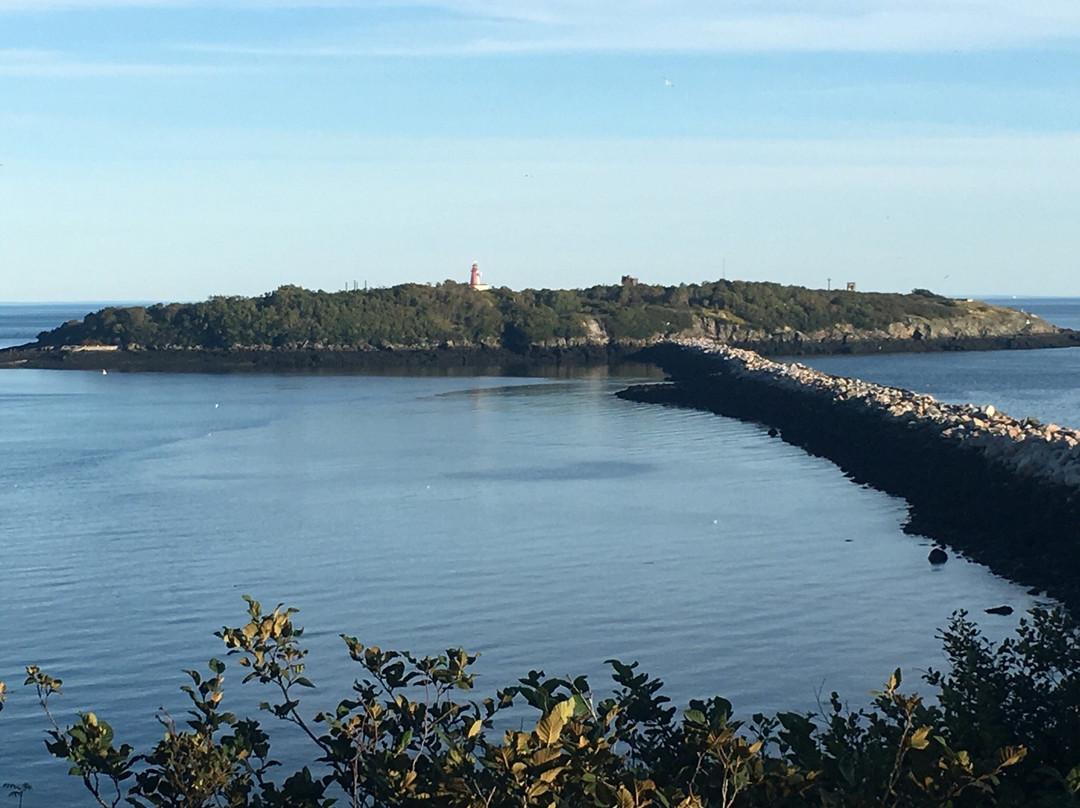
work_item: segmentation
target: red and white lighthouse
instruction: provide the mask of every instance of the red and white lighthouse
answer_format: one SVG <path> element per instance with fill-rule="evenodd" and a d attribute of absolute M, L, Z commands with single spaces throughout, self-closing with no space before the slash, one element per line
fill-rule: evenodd
<path fill-rule="evenodd" d="M 490 285 L 481 282 L 481 273 L 478 266 L 478 262 L 474 262 L 471 268 L 470 287 L 478 291 L 484 291 L 490 289 Z"/>

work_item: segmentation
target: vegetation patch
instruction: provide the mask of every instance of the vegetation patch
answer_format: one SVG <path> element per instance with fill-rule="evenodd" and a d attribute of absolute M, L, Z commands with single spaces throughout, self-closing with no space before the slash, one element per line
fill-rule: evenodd
<path fill-rule="evenodd" d="M 54 718 L 54 703 L 63 683 L 35 667 L 27 668 L 26 684 L 34 688 L 52 728 L 46 745 L 51 755 L 66 760 L 98 805 L 267 807 L 390 806 L 669 808 L 760 806 L 1075 806 L 1080 785 L 1080 628 L 1066 612 L 1037 609 L 1021 622 L 1014 638 L 991 643 L 961 611 L 941 635 L 949 668 L 924 677 L 937 690 L 935 704 L 902 692 L 897 670 L 867 709 L 849 710 L 834 692 L 819 714 L 782 713 L 739 719 L 721 696 L 692 701 L 681 711 L 670 705 L 661 681 L 611 659 L 615 689 L 608 697 L 595 693 L 586 678 L 549 678 L 537 670 L 488 698 L 472 699 L 474 656 L 459 648 L 425 657 L 367 646 L 343 634 L 344 649 L 360 670 L 352 689 L 329 711 L 310 714 L 301 707 L 301 692 L 315 685 L 305 677 L 305 655 L 293 608 L 266 609 L 249 597 L 247 623 L 217 632 L 237 667 L 270 694 L 260 707 L 274 719 L 290 724 L 310 740 L 311 763 L 287 773 L 272 759 L 271 737 L 258 720 L 224 711 L 225 662 L 211 658 L 205 672 L 190 670 L 184 690 L 192 704 L 185 721 L 161 714 L 162 738 L 144 751 L 116 741 L 111 725 L 90 711 L 65 727 Z M 33 787 L 24 783 L 4 786 L 20 799 Z"/>
<path fill-rule="evenodd" d="M 563 346 L 594 342 L 645 343 L 674 336 L 716 333 L 718 328 L 738 327 L 761 337 L 786 330 L 808 333 L 841 327 L 883 331 L 894 323 L 955 318 L 969 312 L 972 305 L 918 290 L 906 295 L 817 290 L 776 284 L 721 280 L 709 283 L 673 286 L 631 284 L 571 290 L 511 290 L 503 287 L 482 292 L 450 280 L 434 286 L 416 284 L 332 293 L 285 286 L 259 297 L 215 297 L 203 302 L 159 304 L 148 307 L 109 307 L 39 335 L 39 346 L 111 345 L 127 349 L 169 350 L 304 349 L 311 348 L 359 350 L 445 346 L 503 348 L 523 354 L 531 346 Z"/>

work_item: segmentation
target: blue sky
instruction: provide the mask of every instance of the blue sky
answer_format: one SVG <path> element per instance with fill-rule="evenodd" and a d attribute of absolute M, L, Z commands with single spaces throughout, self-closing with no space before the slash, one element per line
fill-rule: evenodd
<path fill-rule="evenodd" d="M 268 0 L 199 2 L 140 0 L 0 0 L 0 300 L 195 300 L 218 294 L 260 294 L 286 282 L 334 291 L 353 281 L 375 285 L 466 278 L 471 261 L 479 261 L 487 282 L 514 287 L 583 287 L 632 274 L 655 284 L 737 277 L 822 287 L 854 280 L 860 289 L 894 291 L 925 287 L 950 295 L 1080 295 L 1076 223 L 1080 216 L 1080 6 L 1065 2 L 982 0 L 736 0 L 732 2 L 438 0 L 428 3 Z"/>

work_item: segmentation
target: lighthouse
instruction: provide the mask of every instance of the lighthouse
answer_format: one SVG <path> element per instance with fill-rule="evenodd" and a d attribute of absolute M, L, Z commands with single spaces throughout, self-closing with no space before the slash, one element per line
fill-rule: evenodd
<path fill-rule="evenodd" d="M 490 289 L 490 285 L 481 282 L 481 273 L 478 266 L 478 262 L 474 262 L 472 265 L 469 286 L 476 291 L 485 291 Z"/>

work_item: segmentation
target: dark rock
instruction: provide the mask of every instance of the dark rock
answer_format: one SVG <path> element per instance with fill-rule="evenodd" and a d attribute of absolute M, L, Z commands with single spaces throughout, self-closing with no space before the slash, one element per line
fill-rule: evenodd
<path fill-rule="evenodd" d="M 996 607 L 990 608 L 983 610 L 988 614 L 1001 615 L 1005 616 L 1013 614 L 1013 608 L 1007 605 L 1003 605 Z"/>
<path fill-rule="evenodd" d="M 778 436 L 779 435 L 779 431 L 775 428 L 770 428 L 767 433 L 769 437 L 773 437 L 774 438 Z"/>
<path fill-rule="evenodd" d="M 909 353 L 1028 349 L 1041 348 L 1074 347 L 1080 345 L 1080 333 L 1067 329 L 1062 329 L 1056 332 L 1033 334 L 1005 334 L 997 336 L 984 336 L 976 335 L 941 337 L 873 339 L 847 335 L 834 339 L 825 338 L 799 340 L 774 338 L 756 339 L 739 339 L 737 334 L 727 342 L 732 346 L 755 351 L 764 356 L 788 356 L 840 354 Z"/>
<path fill-rule="evenodd" d="M 937 565 L 944 564 L 948 559 L 948 555 L 945 550 L 935 547 L 929 552 L 928 559 L 931 564 Z"/>
<path fill-rule="evenodd" d="M 17 367 L 72 370 L 153 372 L 292 373 L 314 374 L 395 373 L 448 375 L 554 375 L 590 367 L 628 365 L 637 366 L 639 347 L 612 344 L 549 348 L 533 346 L 522 352 L 483 347 L 442 347 L 426 349 L 250 349 L 124 349 L 107 351 L 44 349 L 32 346 L 0 349 L 0 368 Z"/>

